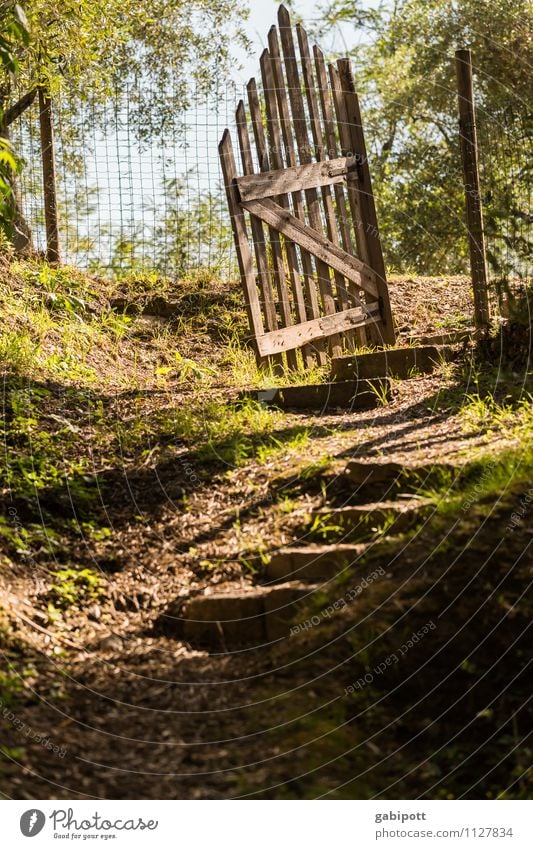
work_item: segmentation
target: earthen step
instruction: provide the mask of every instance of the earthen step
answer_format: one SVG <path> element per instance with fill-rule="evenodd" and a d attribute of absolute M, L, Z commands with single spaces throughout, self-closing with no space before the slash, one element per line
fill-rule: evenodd
<path fill-rule="evenodd" d="M 474 338 L 478 335 L 475 328 L 465 328 L 467 329 L 436 333 L 428 335 L 423 335 L 419 337 L 412 337 L 411 342 L 422 345 L 454 345 Z"/>
<path fill-rule="evenodd" d="M 431 501 L 427 499 L 414 498 L 407 500 L 378 502 L 354 506 L 347 506 L 339 508 L 328 507 L 315 510 L 308 514 L 307 525 L 310 526 L 309 534 L 334 533 L 336 528 L 345 540 L 360 541 L 371 534 L 382 529 L 394 534 L 403 532 L 411 528 L 434 509 Z"/>
<path fill-rule="evenodd" d="M 379 461 L 375 462 L 354 460 L 348 463 L 343 476 L 351 486 L 356 486 L 362 494 L 367 495 L 371 493 L 374 498 L 384 498 L 401 490 L 405 492 L 443 482 L 455 480 L 461 472 L 461 466 L 445 463 L 410 464 L 387 461 Z"/>
<path fill-rule="evenodd" d="M 369 353 L 339 357 L 332 360 L 331 369 L 332 376 L 339 380 L 348 380 L 356 377 L 360 379 L 373 379 L 387 376 L 404 379 L 421 374 L 429 374 L 443 361 L 449 360 L 453 355 L 453 348 L 446 346 L 411 346 Z"/>
<path fill-rule="evenodd" d="M 280 549 L 272 555 L 265 569 L 266 578 L 271 581 L 286 580 L 296 580 L 300 581 L 309 580 L 329 580 L 349 568 L 354 567 L 359 559 L 367 549 L 367 544 L 344 544 L 322 545 L 315 545 L 288 547 Z"/>
<path fill-rule="evenodd" d="M 385 377 L 371 380 L 356 380 L 352 379 L 322 384 L 299 385 L 261 390 L 247 391 L 241 394 L 240 398 L 251 398 L 266 406 L 284 409 L 333 410 L 339 408 L 343 410 L 366 410 L 375 408 L 385 400 L 390 400 L 392 391 L 390 381 Z"/>
<path fill-rule="evenodd" d="M 210 646 L 223 650 L 239 647 L 265 644 L 288 636 L 292 622 L 298 611 L 312 595 L 315 586 L 298 582 L 290 582 L 271 587 L 256 586 L 228 588 L 224 590 L 196 596 L 184 602 L 180 599 L 171 605 L 159 621 L 159 627 L 167 634 L 181 638 L 194 644 Z"/>

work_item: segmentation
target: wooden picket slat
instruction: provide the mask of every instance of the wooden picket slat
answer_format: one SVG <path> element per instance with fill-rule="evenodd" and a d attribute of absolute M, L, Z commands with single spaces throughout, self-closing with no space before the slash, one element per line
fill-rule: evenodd
<path fill-rule="evenodd" d="M 329 157 L 338 157 L 338 147 L 333 110 L 332 94 L 328 86 L 325 58 L 319 47 L 315 45 L 313 51 L 321 110 L 323 118 L 326 144 Z M 353 254 L 353 243 L 348 222 L 348 213 L 343 185 L 335 184 L 334 189 L 337 220 L 343 249 L 349 254 Z M 362 301 L 358 289 L 348 280 L 349 299 L 357 304 Z M 359 328 L 355 334 L 355 341 L 360 345 L 365 345 L 367 340 L 364 328 Z"/>
<path fill-rule="evenodd" d="M 270 247 L 272 252 L 273 274 L 278 294 L 280 311 L 284 326 L 289 326 L 294 323 L 285 275 L 285 270 L 281 243 L 278 232 L 274 228 L 269 228 Z M 247 87 L 250 111 L 254 135 L 258 152 L 261 171 L 268 171 L 270 167 L 267 144 L 264 132 L 261 110 L 255 79 L 251 78 Z M 295 353 L 291 351 L 287 357 L 288 364 L 291 369 L 297 369 L 298 365 Z"/>
<path fill-rule="evenodd" d="M 348 125 L 348 116 L 339 72 L 336 66 L 329 65 L 329 73 L 339 133 L 342 154 L 354 157 L 356 152 L 352 148 L 352 142 Z M 347 187 L 348 198 L 358 254 L 366 264 L 370 264 L 370 260 L 363 225 L 358 188 L 357 184 L 352 184 Z"/>
<path fill-rule="evenodd" d="M 278 13 L 278 22 L 288 86 L 288 90 L 299 160 L 303 164 L 310 163 L 312 159 L 307 130 L 307 124 L 296 59 L 294 42 L 289 15 L 285 7 L 280 6 Z M 333 295 L 329 267 L 323 262 L 319 260 L 317 264 L 317 271 L 324 312 L 329 315 L 336 311 L 335 301 Z M 305 191 L 305 195 L 311 227 L 319 232 L 323 229 L 317 190 L 312 188 Z M 330 339 L 330 348 L 333 356 L 339 356 L 342 352 L 342 340 L 335 336 Z"/>
<path fill-rule="evenodd" d="M 348 114 L 339 69 L 334 65 L 329 65 L 329 72 L 341 146 L 341 152 L 352 157 L 357 156 L 357 151 L 353 145 L 353 139 L 350 132 Z M 348 201 L 350 208 L 356 243 L 357 253 L 367 265 L 371 264 L 367 238 L 368 225 L 365 224 L 363 211 L 361 207 L 361 195 L 359 191 L 360 183 L 347 186 Z M 383 343 L 380 328 L 371 328 L 368 333 L 369 341 L 378 345 Z M 367 303 L 371 300 L 366 294 L 365 299 Z"/>
<path fill-rule="evenodd" d="M 221 166 L 225 187 L 238 263 L 241 277 L 245 283 L 244 291 L 246 308 L 250 328 L 255 338 L 256 356 L 259 362 L 261 357 L 257 349 L 256 339 L 264 334 L 264 329 L 259 299 L 256 285 L 252 258 L 249 246 L 244 215 L 239 203 L 235 181 L 237 174 L 230 134 L 226 128 L 219 145 L 219 151 Z"/>
<path fill-rule="evenodd" d="M 286 351 L 292 348 L 297 348 L 316 339 L 327 337 L 351 330 L 361 326 L 368 326 L 380 321 L 379 305 L 376 303 L 350 309 L 265 334 L 257 340 L 259 350 L 262 356 L 268 356 L 280 351 Z"/>
<path fill-rule="evenodd" d="M 278 36 L 276 26 L 271 26 L 268 35 L 268 43 L 271 67 L 276 93 L 283 144 L 288 167 L 297 167 L 297 160 L 291 123 L 288 99 L 285 83 Z M 303 278 L 308 320 L 320 316 L 320 309 L 315 282 L 312 257 L 300 247 L 300 254 L 303 271 Z M 305 222 L 305 214 L 301 191 L 291 193 L 291 198 L 295 215 Z M 325 347 L 324 343 L 317 340 L 314 346 L 318 361 L 320 365 L 325 365 L 326 361 Z"/>
<path fill-rule="evenodd" d="M 368 340 L 380 344 L 394 342 L 394 330 L 359 106 L 349 60 L 341 60 L 327 69 L 323 53 L 316 45 L 311 51 L 307 34 L 301 24 L 296 26 L 299 55 L 295 55 L 295 41 L 288 12 L 282 5 L 278 13 L 278 27 L 270 27 L 267 47 L 261 56 L 262 102 L 254 78 L 248 84 L 248 107 L 259 168 L 256 172 L 245 105 L 240 101 L 235 115 L 242 165 L 242 177 L 237 174 L 229 132 L 224 133 L 219 150 L 250 328 L 259 363 L 271 362 L 279 370 L 285 362 L 291 370 L 298 369 L 302 355 L 305 367 L 325 363 L 326 346 L 335 357 L 346 347 L 355 348 Z M 249 217 L 255 260 L 254 265 L 245 216 Z"/>
<path fill-rule="evenodd" d="M 383 326 L 382 330 L 384 343 L 392 345 L 395 343 L 395 334 L 383 256 L 379 234 L 377 218 L 369 168 L 359 103 L 349 59 L 339 59 L 337 65 L 345 100 L 348 125 L 353 151 L 358 159 L 360 208 L 362 219 L 365 223 L 368 263 L 376 271 Z"/>
<path fill-rule="evenodd" d="M 269 331 L 277 328 L 276 310 L 271 288 L 263 225 L 259 218 L 251 216 L 251 227 L 254 244 L 260 287 L 263 298 L 263 303 L 265 318 L 265 324 Z M 243 170 L 245 174 L 253 174 L 253 162 L 244 105 L 242 99 L 237 106 L 236 119 Z M 236 182 L 240 195 L 241 193 L 239 182 L 244 178 L 237 178 Z"/>
<path fill-rule="evenodd" d="M 265 325 L 268 331 L 276 330 L 278 326 L 275 304 L 272 291 L 263 225 L 262 221 L 252 215 L 250 221 L 258 274 L 258 280 L 262 297 L 262 302 Z M 244 102 L 240 99 L 236 112 L 236 121 L 242 165 L 244 174 L 253 175 L 254 166 L 246 117 Z M 274 371 L 282 371 L 283 359 L 278 355 L 273 358 Z M 236 183 L 238 188 L 241 177 L 237 178 Z"/>
<path fill-rule="evenodd" d="M 307 35 L 300 23 L 296 28 L 300 52 L 305 90 L 307 99 L 312 136 L 318 160 L 324 160 L 326 153 L 320 116 L 320 111 Z M 331 242 L 338 245 L 339 241 L 336 219 L 330 187 L 324 184 L 321 190 L 326 224 L 326 231 Z M 344 277 L 336 270 L 334 275 L 337 298 L 342 310 L 348 306 L 348 290 Z M 350 176 L 358 174 L 353 166 Z"/>
<path fill-rule="evenodd" d="M 284 165 L 281 150 L 281 136 L 277 113 L 277 102 L 275 96 L 274 83 L 268 50 L 265 49 L 261 55 L 260 62 L 263 86 L 263 91 L 266 109 L 267 130 L 271 153 L 271 162 L 275 169 L 280 169 Z M 301 322 L 306 320 L 306 311 L 303 290 L 300 277 L 297 252 L 294 243 L 290 240 L 285 242 L 285 248 L 289 273 L 298 320 Z M 279 204 L 284 208 L 289 209 L 289 201 L 285 194 L 281 193 L 278 197 Z"/>

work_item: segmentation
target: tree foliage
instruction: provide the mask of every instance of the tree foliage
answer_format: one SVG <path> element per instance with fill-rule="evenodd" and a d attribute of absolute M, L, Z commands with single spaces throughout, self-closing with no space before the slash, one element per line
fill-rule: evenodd
<path fill-rule="evenodd" d="M 27 26 L 24 39 L 16 39 L 16 11 L 20 7 L 6 3 L 11 10 L 4 32 L 7 46 L 6 61 L 0 71 L 0 133 L 9 140 L 11 125 L 34 104 L 38 87 L 44 87 L 54 99 L 62 98 L 61 154 L 63 167 L 68 171 L 78 152 L 82 117 L 80 101 L 89 100 L 92 106 L 91 129 L 98 124 L 107 128 L 123 119 L 122 106 L 126 101 L 128 127 L 133 135 L 144 140 L 163 135 L 169 118 L 187 107 L 196 90 L 208 90 L 224 77 L 231 64 L 231 47 L 246 40 L 241 26 L 246 14 L 241 0 L 153 0 L 149 5 L 142 0 L 32 0 L 26 4 Z M 31 245 L 31 234 L 22 212 L 19 195 L 15 190 L 12 203 L 16 247 L 22 250 Z M 17 66 L 17 87 L 13 85 L 12 69 Z M 7 151 L 10 144 L 7 140 L 2 150 Z M 0 61 L 4 44 L 0 40 Z"/>
<path fill-rule="evenodd" d="M 372 166 L 385 249 L 390 266 L 403 269 L 411 267 L 434 273 L 466 269 L 466 243 L 463 214 L 464 203 L 460 161 L 454 52 L 459 47 L 470 47 L 474 56 L 479 135 L 485 167 L 487 201 L 487 228 L 500 236 L 505 221 L 523 222 L 528 191 L 524 191 L 524 180 L 531 189 L 531 166 L 525 165 L 527 136 L 531 137 L 531 91 L 533 59 L 533 5 L 530 0 L 430 0 L 399 0 L 368 12 L 349 0 L 335 0 L 324 12 L 322 24 L 323 33 L 342 25 L 345 43 L 353 43 L 355 30 L 364 27 L 371 37 L 353 52 L 358 87 L 363 96 L 365 128 L 373 149 Z M 525 251 L 523 229 L 513 246 Z M 514 179 L 508 177 L 512 166 Z"/>
<path fill-rule="evenodd" d="M 230 44 L 246 41 L 240 25 L 246 15 L 239 0 L 153 0 L 149 5 L 140 0 L 32 0 L 27 9 L 30 39 L 18 53 L 20 86 L 29 94 L 42 84 L 55 96 L 64 91 L 81 98 L 88 96 L 104 102 L 111 93 L 115 96 L 126 89 L 132 91 L 130 119 L 142 133 L 148 134 L 161 124 L 169 110 L 186 106 L 191 81 L 202 87 L 210 87 L 230 66 Z"/>
<path fill-rule="evenodd" d="M 0 4 L 0 67 L 5 78 L 10 80 L 14 78 L 19 69 L 18 52 L 29 44 L 30 36 L 28 22 L 22 7 L 12 0 L 8 0 Z M 20 165 L 9 139 L 0 134 L 0 226 L 3 232 L 8 234 L 11 222 L 13 206 L 12 201 L 12 180 Z M 3 123 L 3 115 L 2 104 L 0 100 L 0 128 Z"/>

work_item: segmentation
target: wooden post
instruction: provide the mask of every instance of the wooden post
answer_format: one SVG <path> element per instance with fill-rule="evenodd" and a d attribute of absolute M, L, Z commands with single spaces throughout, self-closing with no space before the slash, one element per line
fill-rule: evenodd
<path fill-rule="evenodd" d="M 61 261 L 59 235 L 55 156 L 51 100 L 44 87 L 39 87 L 39 109 L 44 198 L 44 206 L 47 246 L 46 257 L 49 262 L 59 263 Z"/>
<path fill-rule="evenodd" d="M 474 320 L 478 328 L 488 328 L 490 317 L 488 297 L 487 270 L 480 189 L 477 136 L 475 117 L 474 97 L 471 50 L 461 49 L 455 52 L 458 90 L 460 141 L 464 180 L 466 208 L 466 217 L 468 233 L 471 271 L 474 296 Z"/>

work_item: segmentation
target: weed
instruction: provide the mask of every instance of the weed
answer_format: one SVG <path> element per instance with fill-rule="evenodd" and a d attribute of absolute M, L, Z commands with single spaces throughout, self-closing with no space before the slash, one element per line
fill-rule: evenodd
<path fill-rule="evenodd" d="M 32 339 L 29 334 L 15 331 L 9 331 L 0 335 L 0 366 L 6 368 L 10 368 L 13 372 L 17 373 L 27 368 L 29 363 L 35 360 L 39 347 Z"/>
<path fill-rule="evenodd" d="M 472 317 L 464 313 L 458 313 L 456 314 L 447 316 L 442 319 L 435 319 L 435 328 L 449 329 L 452 330 L 462 326 L 470 326 L 472 323 Z"/>
<path fill-rule="evenodd" d="M 294 499 L 285 494 L 281 494 L 278 498 L 277 503 L 278 508 L 280 512 L 285 515 L 289 515 L 295 512 L 298 506 L 298 502 Z"/>
<path fill-rule="evenodd" d="M 300 480 L 305 481 L 311 480 L 313 478 L 318 477 L 328 469 L 333 461 L 333 457 L 329 454 L 325 454 L 308 464 L 302 467 L 299 471 L 298 476 Z"/>
<path fill-rule="evenodd" d="M 385 381 L 375 381 L 368 384 L 369 391 L 373 393 L 376 397 L 379 405 L 384 407 L 389 404 L 389 388 L 390 384 Z"/>
<path fill-rule="evenodd" d="M 292 370 L 269 364 L 257 365 L 252 349 L 243 347 L 237 338 L 233 336 L 226 339 L 226 345 L 223 362 L 230 369 L 230 382 L 237 387 L 272 388 L 280 388 L 291 385 L 310 385 L 324 382 L 329 377 L 330 365 L 305 367 L 301 360 L 299 369 Z"/>
<path fill-rule="evenodd" d="M 158 376 L 162 376 L 171 375 L 183 380 L 192 379 L 205 382 L 216 374 L 215 369 L 205 366 L 201 366 L 191 359 L 185 357 L 176 350 L 173 356 L 173 361 L 172 365 L 157 367 L 154 373 Z"/>
<path fill-rule="evenodd" d="M 19 675 L 8 672 L 0 672 L 0 701 L 3 706 L 9 706 L 13 703 L 23 690 L 22 682 Z"/>
<path fill-rule="evenodd" d="M 460 412 L 464 430 L 468 432 L 476 432 L 481 429 L 490 434 L 495 431 L 510 437 L 515 437 L 529 433 L 533 430 L 533 396 L 528 393 L 514 402 L 510 396 L 502 403 L 498 402 L 492 394 L 482 396 L 478 394 L 467 395 L 467 400 Z"/>
<path fill-rule="evenodd" d="M 332 541 L 336 541 L 343 538 L 346 533 L 346 529 L 342 524 L 331 522 L 332 516 L 331 515 L 318 515 L 314 517 L 310 525 L 308 532 L 311 537 L 319 538 L 325 542 Z"/>
<path fill-rule="evenodd" d="M 50 602 L 55 608 L 62 610 L 74 606 L 80 606 L 86 602 L 95 601 L 104 594 L 104 586 L 102 580 L 93 570 L 87 568 L 80 570 L 67 568 L 51 573 L 57 580 L 50 588 L 49 593 Z"/>

